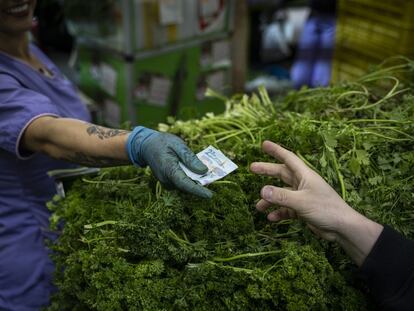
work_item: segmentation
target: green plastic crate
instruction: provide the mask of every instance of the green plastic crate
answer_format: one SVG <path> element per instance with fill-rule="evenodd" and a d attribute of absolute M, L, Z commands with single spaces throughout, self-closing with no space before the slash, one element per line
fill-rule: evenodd
<path fill-rule="evenodd" d="M 204 73 L 200 65 L 201 49 L 200 45 L 192 47 L 178 50 L 164 54 L 146 58 L 145 60 L 138 61 L 133 64 L 134 80 L 133 85 L 136 85 L 141 76 L 145 74 L 158 74 L 163 77 L 170 79 L 172 84 L 168 99 L 164 106 L 161 107 L 142 99 L 134 99 L 134 103 L 137 113 L 137 120 L 139 124 L 143 124 L 152 127 L 156 127 L 159 122 L 166 122 L 168 116 L 174 115 L 177 118 L 183 120 L 200 117 L 208 112 L 219 113 L 224 111 L 225 105 L 221 100 L 209 98 L 201 100 L 196 98 L 198 78 Z M 183 71 L 183 80 L 179 83 L 176 76 L 181 67 Z M 224 92 L 224 89 L 216 89 L 217 92 Z M 173 108 L 174 104 L 177 107 Z M 177 96 L 177 99 L 173 99 Z"/>
<path fill-rule="evenodd" d="M 97 49 L 84 46 L 78 46 L 78 62 L 77 66 L 79 71 L 79 76 L 78 85 L 80 89 L 97 103 L 101 110 L 101 112 L 105 111 L 104 107 L 109 100 L 114 106 L 116 113 L 107 111 L 107 113 L 113 114 L 112 118 L 108 118 L 109 122 L 105 121 L 104 112 L 100 117 L 106 125 L 114 126 L 118 126 L 122 123 L 129 120 L 130 111 L 128 105 L 128 89 L 127 84 L 128 76 L 127 69 L 128 63 L 123 59 L 121 55 L 112 53 Z M 93 72 L 102 65 L 105 65 L 105 67 L 110 69 L 116 76 L 116 80 L 111 88 L 106 87 L 102 80 L 102 76 L 106 74 L 102 72 Z"/>
<path fill-rule="evenodd" d="M 219 113 L 224 112 L 225 104 L 220 100 L 215 98 L 197 99 L 197 83 L 201 76 L 220 70 L 227 74 L 222 88 L 214 89 L 218 92 L 225 94 L 226 89 L 230 86 L 230 67 L 220 68 L 211 68 L 203 69 L 200 64 L 201 53 L 201 45 L 191 47 L 174 50 L 154 56 L 149 56 L 142 59 L 130 60 L 123 59 L 122 55 L 88 46 L 79 46 L 78 60 L 79 76 L 78 84 L 82 91 L 97 102 L 100 108 L 102 123 L 111 126 L 117 126 L 124 122 L 130 121 L 134 124 L 138 124 L 150 127 L 155 127 L 162 122 L 166 122 L 168 117 L 172 115 L 182 120 L 200 117 L 208 112 Z M 171 84 L 168 90 L 167 97 L 162 104 L 152 102 L 148 99 L 139 98 L 135 95 L 142 76 L 159 77 L 167 79 Z M 115 75 L 114 84 L 110 87 L 111 83 L 105 83 L 105 77 Z M 178 82 L 177 75 L 184 70 L 182 82 Z"/>

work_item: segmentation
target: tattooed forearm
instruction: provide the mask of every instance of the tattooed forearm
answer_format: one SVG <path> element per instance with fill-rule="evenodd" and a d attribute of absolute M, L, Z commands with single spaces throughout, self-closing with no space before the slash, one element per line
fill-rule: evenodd
<path fill-rule="evenodd" d="M 86 154 L 79 152 L 77 152 L 72 155 L 66 155 L 64 159 L 61 159 L 71 162 L 82 165 L 94 167 L 108 167 L 125 165 L 129 165 L 131 163 L 127 160 L 120 160 L 114 159 L 107 157 L 94 156 L 84 155 Z"/>
<path fill-rule="evenodd" d="M 126 135 L 130 132 L 129 131 L 116 129 L 111 129 L 91 124 L 87 129 L 87 133 L 91 136 L 94 135 L 98 136 L 98 138 L 102 140 L 118 136 Z"/>

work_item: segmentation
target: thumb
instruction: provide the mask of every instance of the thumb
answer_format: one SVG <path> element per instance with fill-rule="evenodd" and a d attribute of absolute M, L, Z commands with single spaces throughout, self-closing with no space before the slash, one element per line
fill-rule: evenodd
<path fill-rule="evenodd" d="M 296 211 L 300 208 L 299 204 L 299 200 L 297 196 L 297 192 L 287 189 L 271 186 L 264 186 L 261 192 L 261 196 L 264 200 L 268 202 L 279 206 L 283 206 L 291 208 Z"/>
<path fill-rule="evenodd" d="M 195 173 L 199 174 L 203 174 L 207 173 L 208 169 L 208 167 L 201 162 L 196 155 L 192 152 L 190 148 L 185 145 L 184 143 L 180 142 L 180 143 L 172 146 L 174 151 L 177 155 L 181 162 L 189 169 Z"/>

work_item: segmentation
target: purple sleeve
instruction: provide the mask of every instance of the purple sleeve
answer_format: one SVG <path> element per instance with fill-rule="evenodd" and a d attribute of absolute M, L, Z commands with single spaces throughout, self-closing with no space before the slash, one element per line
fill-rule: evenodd
<path fill-rule="evenodd" d="M 47 115 L 55 116 L 59 116 L 58 110 L 50 101 L 48 97 L 24 87 L 15 79 L 11 76 L 6 74 L 0 74 L 0 148 L 14 154 L 21 159 L 27 159 L 31 155 L 27 153 L 23 154 L 19 148 L 20 141 L 25 130 L 30 123 L 39 117 Z"/>

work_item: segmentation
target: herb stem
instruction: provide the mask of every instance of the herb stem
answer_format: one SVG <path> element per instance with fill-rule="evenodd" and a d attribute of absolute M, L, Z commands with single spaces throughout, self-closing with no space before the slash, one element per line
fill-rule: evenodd
<path fill-rule="evenodd" d="M 342 173 L 340 171 L 339 165 L 334 151 L 331 151 L 332 159 L 334 166 L 336 172 L 338 177 L 338 180 L 340 184 L 342 199 L 345 200 L 346 200 L 346 190 Z"/>
<path fill-rule="evenodd" d="M 216 262 L 227 262 L 245 258 L 257 257 L 262 256 L 273 255 L 278 254 L 281 252 L 279 251 L 266 251 L 268 252 L 249 253 L 242 254 L 230 257 L 224 258 L 217 257 L 213 257 L 213 259 L 212 260 Z"/>

